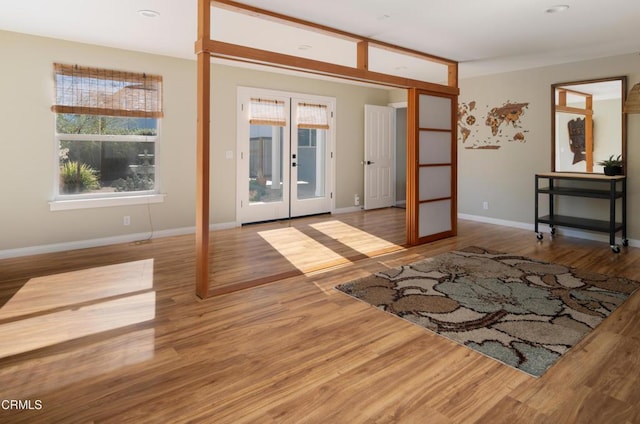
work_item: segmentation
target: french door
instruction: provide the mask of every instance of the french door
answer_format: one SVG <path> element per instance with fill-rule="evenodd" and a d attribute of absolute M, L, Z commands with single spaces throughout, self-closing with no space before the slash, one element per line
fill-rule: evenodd
<path fill-rule="evenodd" d="M 237 220 L 240 224 L 281 219 L 328 212 L 332 211 L 333 157 L 334 124 L 333 119 L 335 100 L 331 98 L 303 95 L 242 87 L 238 87 L 237 191 Z"/>

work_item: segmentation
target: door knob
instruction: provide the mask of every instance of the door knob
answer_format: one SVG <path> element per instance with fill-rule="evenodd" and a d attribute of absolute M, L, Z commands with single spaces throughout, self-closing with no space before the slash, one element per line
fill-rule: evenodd
<path fill-rule="evenodd" d="M 368 165 L 374 164 L 374 162 L 372 161 L 367 160 L 366 163 Z"/>

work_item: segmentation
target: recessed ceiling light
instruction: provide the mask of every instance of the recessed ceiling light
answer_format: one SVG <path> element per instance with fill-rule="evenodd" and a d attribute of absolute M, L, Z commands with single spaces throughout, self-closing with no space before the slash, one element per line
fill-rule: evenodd
<path fill-rule="evenodd" d="M 311 45 L 303 44 L 301 45 L 299 45 L 298 48 L 300 50 L 308 50 L 312 48 L 312 46 Z"/>
<path fill-rule="evenodd" d="M 545 13 L 549 13 L 549 14 L 562 12 L 568 10 L 570 6 L 568 5 L 555 5 L 545 10 Z"/>
<path fill-rule="evenodd" d="M 137 13 L 142 16 L 148 18 L 155 18 L 160 16 L 160 13 L 154 10 L 144 9 L 146 10 L 138 10 Z"/>

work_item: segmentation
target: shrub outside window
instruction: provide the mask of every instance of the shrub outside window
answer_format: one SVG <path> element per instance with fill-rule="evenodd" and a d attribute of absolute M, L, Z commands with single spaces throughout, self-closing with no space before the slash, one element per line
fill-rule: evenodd
<path fill-rule="evenodd" d="M 56 197 L 61 199 L 70 198 L 128 196 L 157 192 L 156 165 L 157 146 L 162 108 L 162 76 L 107 70 L 69 65 L 54 64 L 56 92 L 56 104 L 51 108 L 56 114 L 56 146 L 57 152 Z"/>

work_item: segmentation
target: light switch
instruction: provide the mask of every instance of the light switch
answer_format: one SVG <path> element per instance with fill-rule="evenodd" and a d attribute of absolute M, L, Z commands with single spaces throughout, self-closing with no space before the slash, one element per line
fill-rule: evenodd
<path fill-rule="evenodd" d="M 226 159 L 233 159 L 233 151 L 229 150 L 227 150 L 225 155 Z"/>

